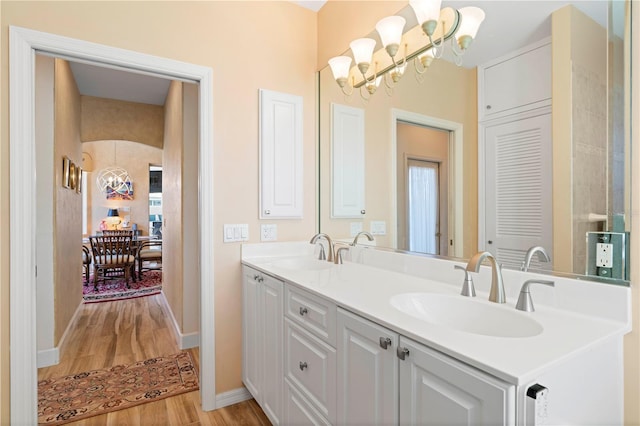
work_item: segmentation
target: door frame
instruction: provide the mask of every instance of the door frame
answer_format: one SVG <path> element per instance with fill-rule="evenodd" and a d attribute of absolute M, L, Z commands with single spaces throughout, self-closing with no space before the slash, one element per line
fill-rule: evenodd
<path fill-rule="evenodd" d="M 449 249 L 449 256 L 463 258 L 463 217 L 464 213 L 463 208 L 463 124 L 394 108 L 391 111 L 391 159 L 392 163 L 391 170 L 391 188 L 397 188 L 397 123 L 400 121 L 412 124 L 425 126 L 450 131 L 449 152 L 448 194 L 449 210 L 455 220 L 448 220 L 448 238 L 453 240 L 453 249 Z M 397 215 L 397 197 L 393 197 L 391 204 L 390 227 L 393 231 L 391 241 L 393 247 L 397 247 L 398 238 L 397 231 L 398 222 Z"/>
<path fill-rule="evenodd" d="M 199 179 L 200 277 L 200 386 L 202 409 L 206 411 L 216 409 L 215 376 L 214 272 L 213 259 L 214 240 L 209 236 L 214 235 L 213 222 L 213 99 L 212 86 L 213 72 L 211 68 L 28 29 L 9 26 L 10 148 L 10 306 L 11 424 L 37 424 L 36 266 L 35 255 L 36 239 L 35 118 L 35 52 L 75 61 L 92 63 L 179 80 L 199 83 L 199 156 L 198 173 Z"/>

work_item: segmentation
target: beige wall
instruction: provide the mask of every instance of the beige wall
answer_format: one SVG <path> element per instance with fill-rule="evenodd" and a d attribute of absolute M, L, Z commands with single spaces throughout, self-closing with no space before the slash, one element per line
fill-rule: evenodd
<path fill-rule="evenodd" d="M 604 29 L 573 6 L 567 6 L 552 13 L 552 63 L 554 79 L 552 83 L 553 163 L 554 270 L 567 272 L 584 273 L 586 254 L 584 239 L 585 232 L 598 230 L 598 224 L 589 223 L 583 219 L 588 213 L 607 214 L 607 149 L 606 104 L 601 102 L 606 96 L 606 69 L 607 34 Z"/>
<path fill-rule="evenodd" d="M 135 141 L 162 149 L 163 137 L 163 125 L 164 110 L 162 106 L 86 96 L 81 96 L 81 109 L 82 113 L 81 128 L 81 138 L 82 142 L 113 139 Z"/>
<path fill-rule="evenodd" d="M 86 142 L 82 143 L 82 149 L 85 156 L 90 156 L 93 166 L 93 171 L 87 174 L 88 204 L 90 218 L 87 231 L 88 235 L 96 234 L 100 229 L 100 222 L 106 218 L 108 209 L 118 208 L 122 220 L 126 214 L 130 215 L 131 224 L 135 223 L 144 235 L 148 235 L 149 195 L 149 164 L 162 164 L 162 149 L 131 141 L 121 140 L 102 140 L 104 141 Z M 96 181 L 97 175 L 100 170 L 111 166 L 117 166 L 126 170 L 132 180 L 134 195 L 132 200 L 107 200 L 105 194 L 99 190 Z M 129 213 L 122 208 L 129 208 Z"/>
<path fill-rule="evenodd" d="M 170 86 L 165 105 L 163 167 L 162 179 L 163 197 L 163 291 L 179 327 L 183 329 L 183 290 L 182 286 L 183 266 L 182 246 L 183 242 L 182 224 L 182 192 L 183 186 L 182 177 L 183 143 L 182 98 L 182 83 L 173 81 Z"/>
<path fill-rule="evenodd" d="M 238 2 L 232 1 L 198 2 L 17 2 L 3 1 L 0 5 L 2 16 L 1 75 L 0 158 L 1 254 L 0 310 L 2 317 L 2 348 L 9 344 L 9 239 L 5 233 L 9 228 L 9 178 L 8 85 L 8 25 L 14 25 L 206 66 L 213 68 L 213 118 L 215 202 L 214 235 L 204 236 L 214 239 L 215 297 L 216 326 L 217 368 L 217 393 L 241 387 L 241 285 L 240 244 L 222 244 L 223 223 L 248 223 L 250 242 L 259 242 L 258 194 L 258 89 L 262 88 L 300 95 L 304 100 L 304 219 L 278 221 L 279 240 L 307 240 L 315 232 L 316 184 L 315 78 L 317 51 L 317 22 L 315 13 L 289 2 L 275 1 Z M 9 366 L 8 351 L 2 350 L 2 420 L 8 419 L 9 396 L 8 391 Z"/>
<path fill-rule="evenodd" d="M 81 165 L 82 155 L 80 137 L 80 96 L 68 62 L 57 58 L 55 62 L 54 111 L 55 120 L 54 133 L 54 169 L 56 185 L 54 207 L 55 240 L 54 263 L 54 291 L 55 321 L 54 344 L 57 345 L 82 299 L 81 282 L 82 267 L 81 263 L 82 229 L 82 198 L 80 193 L 62 186 L 62 157 L 66 156 L 77 165 Z"/>

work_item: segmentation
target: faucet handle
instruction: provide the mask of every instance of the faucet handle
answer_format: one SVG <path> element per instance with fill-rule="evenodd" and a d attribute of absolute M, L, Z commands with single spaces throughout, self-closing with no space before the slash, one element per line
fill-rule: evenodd
<path fill-rule="evenodd" d="M 464 267 L 455 264 L 454 269 L 458 269 L 464 271 L 465 275 L 464 281 L 461 293 L 461 295 L 469 297 L 475 297 L 476 295 L 473 280 L 471 275 L 469 271 Z"/>
<path fill-rule="evenodd" d="M 527 312 L 535 312 L 529 288 L 531 284 L 540 284 L 555 287 L 555 283 L 553 281 L 545 280 L 532 279 L 524 282 L 522 286 L 518 300 L 516 305 L 516 309 Z"/>

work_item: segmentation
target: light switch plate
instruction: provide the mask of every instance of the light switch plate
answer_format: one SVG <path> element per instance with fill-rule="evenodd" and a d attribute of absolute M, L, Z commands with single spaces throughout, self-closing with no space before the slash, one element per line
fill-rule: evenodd
<path fill-rule="evenodd" d="M 261 241 L 265 242 L 270 241 L 277 241 L 277 224 L 262 224 L 261 227 Z"/>
<path fill-rule="evenodd" d="M 355 237 L 359 232 L 363 231 L 363 223 L 361 222 L 351 222 L 350 225 L 350 233 L 351 237 Z"/>
<path fill-rule="evenodd" d="M 233 242 L 248 241 L 249 239 L 248 224 L 224 224 L 223 233 L 223 242 L 226 243 Z"/>
<path fill-rule="evenodd" d="M 384 221 L 371 221 L 370 226 L 371 234 L 376 235 L 386 235 L 386 222 Z"/>

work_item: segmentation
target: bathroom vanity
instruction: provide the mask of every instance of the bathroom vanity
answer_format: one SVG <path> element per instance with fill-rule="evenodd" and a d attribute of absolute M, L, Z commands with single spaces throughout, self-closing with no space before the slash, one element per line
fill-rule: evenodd
<path fill-rule="evenodd" d="M 365 247 L 350 247 L 343 265 L 317 259 L 316 246 L 306 243 L 243 244 L 243 382 L 274 424 L 493 424 L 518 425 L 549 424 L 623 424 L 623 335 L 630 331 L 630 288 L 520 271 L 503 270 L 506 304 L 488 302 L 491 271 L 485 265 L 473 276 L 477 297 L 460 296 L 464 274 L 453 266 L 467 266 L 459 262 Z M 552 279 L 556 287 L 532 286 L 531 291 L 535 312 L 524 312 L 514 309 L 522 284 L 529 279 Z"/>

